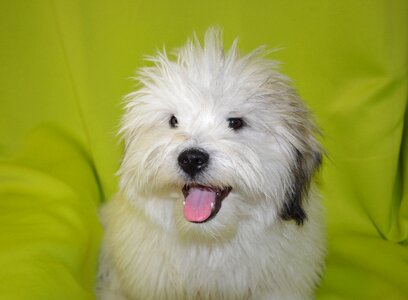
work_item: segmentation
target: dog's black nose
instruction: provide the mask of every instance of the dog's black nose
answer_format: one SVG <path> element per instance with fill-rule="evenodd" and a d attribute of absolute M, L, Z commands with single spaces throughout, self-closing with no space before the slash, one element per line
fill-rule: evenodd
<path fill-rule="evenodd" d="M 193 177 L 198 173 L 202 171 L 207 167 L 209 159 L 209 154 L 203 150 L 195 148 L 191 148 L 181 152 L 178 158 L 178 163 L 182 170 L 188 174 Z"/>

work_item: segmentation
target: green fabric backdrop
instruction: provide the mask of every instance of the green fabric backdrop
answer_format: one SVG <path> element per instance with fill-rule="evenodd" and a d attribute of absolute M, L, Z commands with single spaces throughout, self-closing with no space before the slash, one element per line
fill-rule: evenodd
<path fill-rule="evenodd" d="M 117 179 L 114 175 L 120 160 L 121 147 L 115 135 L 121 110 L 121 98 L 135 86 L 130 79 L 137 67 L 143 64 L 143 55 L 152 53 L 166 44 L 167 49 L 180 46 L 195 30 L 201 35 L 208 26 L 217 25 L 223 28 L 226 42 L 239 35 L 241 50 L 248 51 L 262 44 L 283 49 L 271 56 L 283 62 L 283 71 L 292 77 L 300 93 L 314 112 L 325 136 L 323 142 L 329 154 L 319 179 L 327 212 L 329 247 L 327 270 L 317 296 L 321 300 L 348 299 L 408 299 L 408 191 L 407 130 L 408 2 L 403 0 L 295 1 L 278 0 L 266 1 L 106 1 L 39 1 L 2 1 L 0 5 L 0 299 L 60 299 L 92 299 L 101 229 L 97 217 L 97 206 L 116 191 Z"/>

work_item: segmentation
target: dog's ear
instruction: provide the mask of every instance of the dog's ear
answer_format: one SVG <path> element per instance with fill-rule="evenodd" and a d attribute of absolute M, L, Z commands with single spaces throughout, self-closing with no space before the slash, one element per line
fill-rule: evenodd
<path fill-rule="evenodd" d="M 307 216 L 303 207 L 303 199 L 307 193 L 309 188 L 311 179 L 316 171 L 320 166 L 322 162 L 322 154 L 320 150 L 316 150 L 302 153 L 301 151 L 294 147 L 293 148 L 295 160 L 291 168 L 291 186 L 287 189 L 284 204 L 280 213 L 281 218 L 284 220 L 294 220 L 298 226 L 302 225 L 307 218 Z"/>

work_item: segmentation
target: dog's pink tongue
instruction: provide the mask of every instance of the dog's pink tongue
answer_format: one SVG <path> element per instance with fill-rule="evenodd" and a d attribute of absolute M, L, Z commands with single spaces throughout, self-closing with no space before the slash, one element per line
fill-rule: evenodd
<path fill-rule="evenodd" d="M 191 222 L 202 222 L 208 219 L 211 215 L 213 207 L 215 204 L 216 192 L 209 190 L 202 189 L 194 187 L 190 189 L 189 193 L 185 199 L 184 208 L 184 215 L 187 220 Z"/>

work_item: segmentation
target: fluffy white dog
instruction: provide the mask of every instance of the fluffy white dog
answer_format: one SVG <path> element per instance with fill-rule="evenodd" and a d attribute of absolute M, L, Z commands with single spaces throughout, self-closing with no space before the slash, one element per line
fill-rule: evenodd
<path fill-rule="evenodd" d="M 311 178 L 321 162 L 321 148 L 314 136 L 317 130 L 306 107 L 302 103 L 287 78 L 276 71 L 276 63 L 265 58 L 265 51 L 259 49 L 245 56 L 238 54 L 236 40 L 227 52 L 223 49 L 221 35 L 217 29 L 210 29 L 205 36 L 204 46 L 195 38 L 176 52 L 174 60 L 170 60 L 164 51 L 151 59 L 153 66 L 142 68 L 139 73 L 140 89 L 129 95 L 121 130 L 125 143 L 125 151 L 120 170 L 120 192 L 102 209 L 105 228 L 97 293 L 100 299 L 112 300 L 123 299 L 159 300 L 164 299 L 311 299 L 323 271 L 325 248 L 324 218 L 318 197 L 311 186 Z"/>

